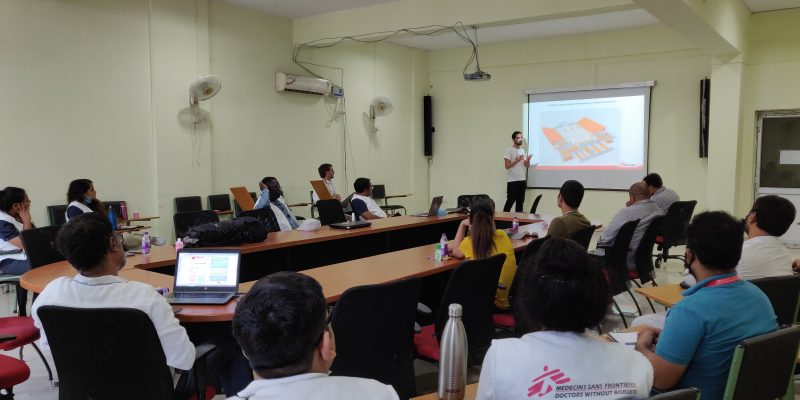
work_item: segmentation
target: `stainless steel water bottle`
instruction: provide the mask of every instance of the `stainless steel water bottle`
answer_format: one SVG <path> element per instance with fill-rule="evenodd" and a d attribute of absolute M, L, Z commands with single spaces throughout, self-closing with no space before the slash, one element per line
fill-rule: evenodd
<path fill-rule="evenodd" d="M 440 339 L 440 357 L 439 374 L 438 395 L 440 399 L 453 400 L 463 400 L 465 396 L 465 390 L 467 374 L 467 362 L 468 346 L 466 334 L 462 319 L 462 305 L 454 303 L 449 305 L 448 311 L 449 317 Z"/>

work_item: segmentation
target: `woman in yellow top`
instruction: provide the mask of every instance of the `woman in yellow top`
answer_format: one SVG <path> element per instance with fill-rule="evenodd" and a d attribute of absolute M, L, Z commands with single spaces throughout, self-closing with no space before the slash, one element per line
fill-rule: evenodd
<path fill-rule="evenodd" d="M 516 261 L 512 244 L 507 234 L 502 229 L 496 229 L 494 221 L 494 202 L 490 199 L 475 203 L 471 209 L 469 218 L 462 221 L 457 231 L 452 252 L 453 257 L 471 259 L 484 259 L 503 252 L 506 256 L 500 275 L 494 305 L 501 309 L 509 309 L 508 293 L 516 271 Z M 469 236 L 465 235 L 469 228 Z"/>

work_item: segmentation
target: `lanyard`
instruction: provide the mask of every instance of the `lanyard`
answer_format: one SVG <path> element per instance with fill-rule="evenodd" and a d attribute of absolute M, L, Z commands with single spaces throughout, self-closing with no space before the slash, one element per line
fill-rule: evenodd
<path fill-rule="evenodd" d="M 729 277 L 713 280 L 709 282 L 704 287 L 708 287 L 719 286 L 734 283 L 739 281 L 740 279 L 738 275 L 734 275 Z"/>

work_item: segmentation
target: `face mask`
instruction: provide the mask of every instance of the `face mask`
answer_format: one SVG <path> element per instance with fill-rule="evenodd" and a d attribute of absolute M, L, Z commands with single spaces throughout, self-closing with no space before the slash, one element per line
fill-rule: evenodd
<path fill-rule="evenodd" d="M 93 200 L 93 199 L 88 196 L 84 196 L 83 203 L 87 205 L 88 205 L 92 204 Z"/>

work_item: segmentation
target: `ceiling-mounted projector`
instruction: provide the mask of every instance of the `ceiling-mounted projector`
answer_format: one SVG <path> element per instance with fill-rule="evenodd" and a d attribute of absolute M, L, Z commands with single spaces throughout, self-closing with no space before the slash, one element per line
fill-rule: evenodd
<path fill-rule="evenodd" d="M 489 81 L 491 78 L 491 74 L 485 72 L 480 70 L 478 70 L 472 73 L 465 73 L 464 76 L 464 80 L 467 81 Z"/>

